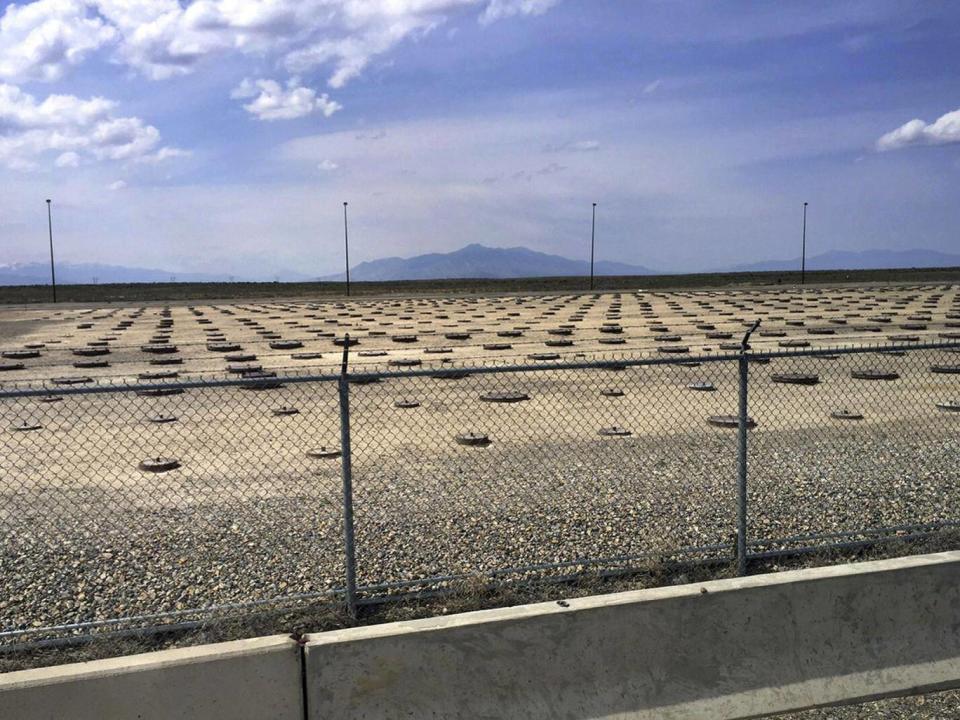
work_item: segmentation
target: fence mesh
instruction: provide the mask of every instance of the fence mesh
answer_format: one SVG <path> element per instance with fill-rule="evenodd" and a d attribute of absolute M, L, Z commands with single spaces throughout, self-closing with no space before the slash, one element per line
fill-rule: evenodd
<path fill-rule="evenodd" d="M 90 629 L 87 624 L 124 619 L 135 626 L 147 616 L 192 617 L 234 604 L 339 596 L 345 591 L 343 451 L 351 455 L 356 575 L 360 594 L 371 601 L 404 591 L 441 586 L 460 576 L 527 577 L 642 566 L 665 558 L 730 559 L 735 549 L 737 519 L 739 359 L 677 353 L 674 359 L 561 363 L 543 358 L 528 366 L 458 368 L 438 361 L 434 372 L 416 364 L 338 376 L 158 382 L 117 388 L 56 386 L 0 389 L 4 436 L 0 483 L 0 644 Z M 749 354 L 748 539 L 752 554 L 798 549 L 827 542 L 898 532 L 897 527 L 953 522 L 960 516 L 957 467 L 960 388 L 958 343 L 931 347 Z M 348 413 L 352 438 L 349 448 L 340 448 L 342 421 Z M 342 382 L 349 393 L 346 407 L 339 397 Z"/>
<path fill-rule="evenodd" d="M 750 533 L 753 538 L 777 538 L 847 532 L 850 538 L 864 537 L 863 530 L 954 521 L 960 517 L 960 468 L 957 464 L 959 416 L 951 402 L 960 399 L 960 355 L 950 348 L 921 350 L 888 348 L 858 353 L 773 358 L 766 364 L 750 362 L 750 414 L 757 422 L 749 441 Z M 823 542 L 812 537 L 783 543 L 757 543 L 753 549 L 760 552 Z"/>

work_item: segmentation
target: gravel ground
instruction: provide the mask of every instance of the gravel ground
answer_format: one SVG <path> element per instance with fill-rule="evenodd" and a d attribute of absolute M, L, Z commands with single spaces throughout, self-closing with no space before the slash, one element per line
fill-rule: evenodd
<path fill-rule="evenodd" d="M 151 398 L 130 394 L 68 396 L 56 403 L 22 400 L 3 402 L 4 452 L 0 460 L 0 629 L 19 629 L 331 590 L 343 584 L 340 460 L 308 458 L 306 450 L 340 447 L 336 385 L 328 382 L 256 392 L 233 388 Z M 725 364 L 471 376 L 456 381 L 425 377 L 351 386 L 358 580 L 365 585 L 546 563 L 570 563 L 643 554 L 666 557 L 679 548 L 732 542 L 736 519 L 736 432 L 707 426 L 706 417 L 736 410 L 736 364 Z M 707 341 L 706 319 L 719 330 L 740 333 L 746 315 L 763 314 L 768 334 L 756 343 L 774 348 L 782 336 L 795 339 L 855 311 L 863 318 L 838 325 L 841 345 L 877 335 L 864 329 L 867 316 L 886 317 L 880 339 L 913 316 L 931 315 L 924 336 L 936 338 L 957 306 L 957 288 L 925 287 L 835 293 L 665 293 L 497 299 L 372 301 L 347 304 L 274 303 L 163 310 L 152 308 L 11 310 L 0 330 L 18 345 L 44 341 L 41 357 L 4 376 L 4 382 L 79 374 L 69 348 L 106 341 L 112 366 L 88 371 L 100 378 L 129 378 L 157 368 L 140 349 L 168 319 L 187 372 L 224 372 L 224 355 L 207 349 L 204 334 L 217 324 L 268 370 L 291 365 L 291 353 L 271 350 L 263 332 L 238 321 L 244 314 L 285 337 L 310 335 L 303 350 L 323 349 L 323 357 L 299 366 L 314 370 L 335 367 L 340 352 L 317 330 L 364 333 L 361 347 L 389 353 L 360 362 L 434 357 L 426 351 L 461 342 L 443 337 L 451 328 L 483 327 L 449 356 L 464 363 L 502 328 L 527 327 L 509 357 L 544 348 L 560 324 L 569 324 L 577 344 L 567 354 L 608 349 L 603 323 L 620 323 L 627 353 L 686 343 L 699 352 Z M 759 422 L 750 439 L 751 538 L 774 537 L 960 518 L 959 413 L 939 412 L 933 403 L 960 398 L 960 375 L 930 373 L 931 364 L 958 364 L 960 354 L 916 351 L 903 357 L 868 353 L 831 359 L 781 359 L 751 368 L 751 415 Z M 138 470 L 141 459 L 174 456 L 183 466 L 157 475 Z M 853 381 L 849 371 L 875 367 L 900 374 L 893 382 Z M 773 373 L 816 373 L 820 382 L 812 386 L 774 384 Z M 493 391 L 526 393 L 530 400 L 507 404 L 483 402 L 479 396 Z M 487 448 L 457 445 L 455 434 L 485 432 L 493 441 Z M 842 407 L 863 413 L 863 421 L 834 421 L 829 413 Z M 120 340 L 97 340 L 125 318 L 132 323 Z M 413 347 L 390 338 L 412 330 L 420 335 Z M 10 428 L 25 419 L 43 426 L 34 432 Z M 600 436 L 599 429 L 620 426 L 629 435 Z M 690 391 L 692 382 L 711 382 L 715 392 Z M 419 407 L 396 408 L 398 399 L 414 399 Z M 297 415 L 275 415 L 279 407 L 296 407 Z M 150 422 L 158 414 L 177 418 L 173 423 Z"/>
<path fill-rule="evenodd" d="M 879 701 L 860 705 L 815 710 L 778 716 L 792 720 L 950 720 L 960 717 L 960 691 L 945 692 Z"/>

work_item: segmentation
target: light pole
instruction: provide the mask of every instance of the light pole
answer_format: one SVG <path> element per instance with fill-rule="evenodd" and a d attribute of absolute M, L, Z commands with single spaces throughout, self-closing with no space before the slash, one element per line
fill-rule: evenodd
<path fill-rule="evenodd" d="M 343 203 L 344 213 L 344 228 L 345 250 L 346 289 L 346 293 L 349 298 L 350 295 L 350 281 L 349 258 L 348 232 L 347 215 L 347 208 L 348 204 L 345 200 Z"/>
<path fill-rule="evenodd" d="M 590 271 L 590 290 L 593 291 L 594 287 L 594 258 L 595 236 L 595 226 L 596 210 L 597 202 L 592 202 L 592 215 L 591 238 L 591 248 Z"/>
<path fill-rule="evenodd" d="M 50 258 L 52 289 L 53 303 L 57 302 L 55 273 L 54 254 L 52 231 L 52 215 L 51 206 L 52 200 L 48 198 L 46 201 L 48 212 L 48 230 L 49 236 Z"/>
<path fill-rule="evenodd" d="M 802 246 L 801 282 L 801 286 L 805 284 L 805 248 L 806 226 L 806 219 L 808 202 L 804 202 L 803 205 Z"/>

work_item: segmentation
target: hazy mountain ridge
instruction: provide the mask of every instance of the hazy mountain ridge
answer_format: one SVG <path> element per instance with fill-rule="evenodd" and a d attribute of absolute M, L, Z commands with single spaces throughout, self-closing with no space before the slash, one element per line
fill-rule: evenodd
<path fill-rule="evenodd" d="M 496 248 L 474 244 L 449 253 L 432 253 L 405 258 L 391 257 L 361 263 L 351 268 L 351 281 L 418 280 L 472 278 L 499 279 L 542 277 L 586 276 L 589 272 L 589 262 L 536 251 L 524 247 Z M 807 270 L 862 270 L 896 268 L 960 267 L 960 255 L 924 249 L 900 250 L 833 251 L 807 257 Z M 253 278 L 211 273 L 193 273 L 92 263 L 57 263 L 57 283 L 70 284 L 110 283 L 153 283 L 182 282 L 246 282 Z M 47 262 L 0 264 L 0 286 L 50 284 L 50 268 Z M 726 267 L 712 272 L 798 271 L 801 258 L 787 260 L 770 260 Z M 595 272 L 598 276 L 623 276 L 660 274 L 648 267 L 608 261 L 596 261 Z M 278 275 L 280 281 L 343 281 L 343 273 L 318 278 L 289 270 Z M 683 271 L 667 271 L 672 275 Z"/>
<path fill-rule="evenodd" d="M 431 253 L 408 258 L 392 257 L 361 263 L 351 268 L 351 280 L 363 281 L 416 280 L 469 278 L 501 279 L 531 277 L 585 276 L 589 274 L 589 262 L 569 259 L 561 256 L 539 252 L 524 247 L 496 248 L 475 243 L 449 253 Z M 606 261 L 597 261 L 594 268 L 596 275 L 637 275 L 656 274 L 654 270 L 642 266 Z M 344 273 L 320 278 L 324 280 L 344 280 Z"/>
<path fill-rule="evenodd" d="M 898 250 L 871 249 L 862 251 L 850 251 L 836 250 L 807 257 L 806 270 L 858 270 L 900 268 L 960 267 L 960 255 L 924 249 Z M 793 271 L 799 271 L 801 266 L 801 257 L 788 260 L 771 260 L 754 263 L 737 265 L 725 268 L 724 272 Z"/>
<path fill-rule="evenodd" d="M 226 282 L 230 280 L 230 276 L 211 273 L 184 273 L 159 269 L 140 268 L 94 263 L 56 263 L 56 277 L 58 284 L 127 283 L 145 283 L 170 282 L 173 277 L 176 282 Z M 50 283 L 50 263 L 37 262 L 0 265 L 0 285 L 29 285 Z"/>

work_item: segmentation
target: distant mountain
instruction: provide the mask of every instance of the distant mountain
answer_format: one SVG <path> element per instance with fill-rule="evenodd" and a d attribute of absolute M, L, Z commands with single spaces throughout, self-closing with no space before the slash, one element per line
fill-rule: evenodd
<path fill-rule="evenodd" d="M 449 253 L 431 253 L 408 258 L 392 257 L 361 263 L 350 269 L 351 280 L 365 281 L 421 280 L 436 279 L 481 278 L 494 279 L 534 277 L 583 276 L 589 274 L 589 262 L 570 259 L 555 255 L 538 252 L 523 247 L 495 248 L 477 244 L 473 244 Z M 595 275 L 648 275 L 656 272 L 645 267 L 616 262 L 598 261 L 594 265 Z M 344 273 L 320 278 L 323 280 L 344 280 Z"/>
<path fill-rule="evenodd" d="M 960 255 L 922 249 L 900 251 L 890 250 L 867 250 L 859 252 L 843 251 L 833 251 L 808 257 L 806 263 L 806 270 L 823 270 L 846 269 L 853 270 L 906 268 L 960 267 Z M 800 269 L 802 259 L 798 257 L 790 260 L 771 260 L 725 268 L 720 272 L 792 271 Z"/>
<path fill-rule="evenodd" d="M 110 265 L 58 263 L 56 267 L 56 277 L 58 284 L 125 283 L 139 283 L 170 282 L 172 277 L 178 282 L 225 282 L 231 280 L 227 275 L 196 273 L 183 273 L 165 270 L 137 268 Z M 50 284 L 50 266 L 46 263 L 21 263 L 0 266 L 0 286 L 44 284 Z"/>

